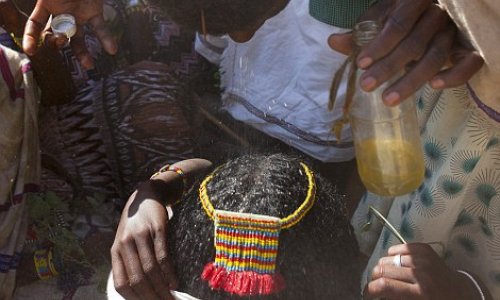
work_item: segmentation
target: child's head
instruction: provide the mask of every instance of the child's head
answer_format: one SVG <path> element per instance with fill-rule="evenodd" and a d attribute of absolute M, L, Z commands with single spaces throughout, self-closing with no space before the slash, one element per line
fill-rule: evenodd
<path fill-rule="evenodd" d="M 289 0 L 157 0 L 169 15 L 178 23 L 191 29 L 202 32 L 205 25 L 206 33 L 214 35 L 229 34 L 235 41 L 240 42 L 248 40 L 265 21 L 278 13 L 285 7 Z M 202 13 L 205 24 L 202 26 Z"/>
<path fill-rule="evenodd" d="M 296 225 L 286 229 L 282 229 L 279 235 L 279 248 L 276 260 L 276 272 L 283 276 L 286 286 L 284 290 L 267 299 L 355 299 L 359 294 L 359 271 L 357 243 L 350 227 L 344 203 L 344 197 L 338 193 L 333 185 L 317 175 L 313 175 L 316 187 L 314 205 Z M 287 217 L 303 204 L 311 187 L 306 170 L 301 164 L 301 160 L 281 155 L 245 156 L 231 161 L 216 169 L 212 178 L 206 185 L 206 191 L 212 205 L 217 210 L 273 216 L 281 219 Z M 169 225 L 169 251 L 179 279 L 179 289 L 201 299 L 227 299 L 228 293 L 212 291 L 207 282 L 201 279 L 201 275 L 207 263 L 214 262 L 215 257 L 214 236 L 214 223 L 202 207 L 197 188 L 193 188 L 174 210 L 174 216 Z"/>

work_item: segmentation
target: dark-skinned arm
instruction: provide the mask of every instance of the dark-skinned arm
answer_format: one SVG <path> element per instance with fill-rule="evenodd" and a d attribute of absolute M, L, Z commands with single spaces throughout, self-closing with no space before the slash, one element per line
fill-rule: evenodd
<path fill-rule="evenodd" d="M 205 170 L 212 165 L 209 161 L 201 159 L 190 159 L 173 164 L 170 168 L 179 167 L 184 173 L 184 178 L 175 172 L 169 171 L 156 175 L 153 180 L 148 180 L 139 184 L 137 189 L 129 198 L 122 213 L 116 236 L 111 250 L 113 278 L 116 290 L 126 299 L 173 299 L 169 291 L 175 289 L 178 284 L 168 256 L 167 247 L 167 229 L 168 217 L 165 205 L 172 204 L 179 200 L 185 187 L 184 183 L 186 179 L 189 185 L 194 175 Z"/>

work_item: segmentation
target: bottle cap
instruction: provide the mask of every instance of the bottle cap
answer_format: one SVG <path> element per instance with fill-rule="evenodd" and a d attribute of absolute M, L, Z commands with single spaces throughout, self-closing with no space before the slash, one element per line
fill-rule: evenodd
<path fill-rule="evenodd" d="M 359 46 L 364 46 L 366 45 L 374 39 L 379 33 L 382 27 L 378 22 L 368 20 L 370 21 L 364 21 L 356 24 L 354 28 L 354 39 L 355 43 Z"/>
<path fill-rule="evenodd" d="M 51 22 L 51 27 L 54 34 L 63 34 L 69 39 L 75 35 L 77 29 L 76 22 L 75 18 L 72 15 L 68 14 L 61 14 L 54 17 Z"/>

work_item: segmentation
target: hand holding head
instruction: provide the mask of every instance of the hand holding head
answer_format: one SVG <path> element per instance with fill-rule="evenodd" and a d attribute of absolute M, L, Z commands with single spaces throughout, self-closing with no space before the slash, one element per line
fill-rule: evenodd
<path fill-rule="evenodd" d="M 178 173 L 166 171 L 155 176 L 155 180 L 149 180 L 140 184 L 137 190 L 130 197 L 123 211 L 111 252 L 113 271 L 114 286 L 120 294 L 128 299 L 138 299 L 142 298 L 153 299 L 172 299 L 169 290 L 177 288 L 177 280 L 170 261 L 167 250 L 167 238 L 166 234 L 168 219 L 164 204 L 165 198 L 182 197 L 183 184 L 175 184 L 182 181 Z M 202 159 L 188 159 L 173 164 L 170 168 L 180 168 L 188 180 L 194 178 L 212 165 L 210 161 Z"/>

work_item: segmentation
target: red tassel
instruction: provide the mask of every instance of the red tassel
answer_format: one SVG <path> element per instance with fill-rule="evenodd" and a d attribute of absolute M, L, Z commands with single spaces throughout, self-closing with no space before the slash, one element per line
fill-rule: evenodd
<path fill-rule="evenodd" d="M 214 289 L 220 289 L 224 285 L 226 276 L 226 272 L 224 268 L 218 267 L 217 267 L 212 263 L 208 263 L 205 267 L 201 275 L 202 279 L 208 281 L 210 286 Z"/>
<path fill-rule="evenodd" d="M 210 280 L 208 279 L 212 277 L 213 271 L 214 273 L 216 268 L 215 265 L 213 263 L 208 263 L 204 268 L 203 273 L 202 271 L 201 278 L 204 280 Z"/>
<path fill-rule="evenodd" d="M 210 287 L 217 290 L 221 289 L 231 294 L 236 294 L 240 296 L 269 295 L 280 291 L 285 288 L 285 283 L 283 277 L 279 274 L 261 274 L 254 272 L 228 272 L 222 267 L 216 267 L 214 263 L 210 263 L 205 266 L 201 276 L 203 280 L 208 281 Z"/>

